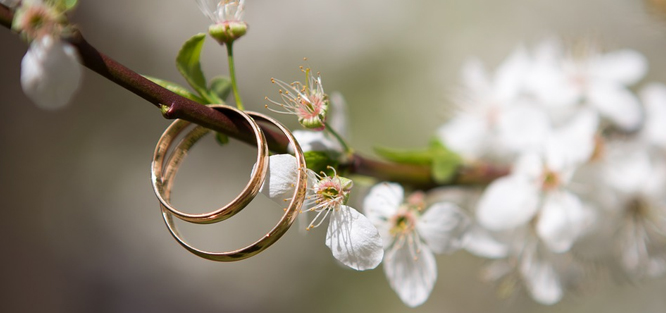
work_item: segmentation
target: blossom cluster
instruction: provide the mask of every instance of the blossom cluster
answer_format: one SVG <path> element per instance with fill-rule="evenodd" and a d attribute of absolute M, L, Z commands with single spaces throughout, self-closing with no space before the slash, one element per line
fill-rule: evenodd
<path fill-rule="evenodd" d="M 477 221 L 464 242 L 467 250 L 477 255 L 495 260 L 483 274 L 487 279 L 503 281 L 519 278 L 535 301 L 545 304 L 557 303 L 567 290 L 584 282 L 587 267 L 621 268 L 630 279 L 658 276 L 666 271 L 666 158 L 666 85 L 654 83 L 645 84 L 636 95 L 632 89 L 646 74 L 647 62 L 641 54 L 632 50 L 602 52 L 590 45 L 567 50 L 559 40 L 546 40 L 531 50 L 520 47 L 492 73 L 488 73 L 478 61 L 470 61 L 463 67 L 462 88 L 455 100 L 461 110 L 438 130 L 437 136 L 446 146 L 463 156 L 467 162 L 487 162 L 511 165 L 511 174 L 494 181 L 486 188 L 471 208 Z"/>
<path fill-rule="evenodd" d="M 310 226 L 321 224 L 326 215 L 351 209 L 354 213 L 337 214 L 354 218 L 332 217 L 327 238 L 330 242 L 331 227 L 348 230 L 336 242 L 351 242 L 344 257 L 329 244 L 336 258 L 354 269 L 372 269 L 381 261 L 391 286 L 408 306 L 418 306 L 428 299 L 437 277 L 434 253 L 450 253 L 462 247 L 471 253 L 492 260 L 482 274 L 485 279 L 498 282 L 502 293 L 513 293 L 520 282 L 536 302 L 551 305 L 561 300 L 567 290 L 585 282 L 593 268 L 621 268 L 628 278 L 636 280 L 663 274 L 666 270 L 666 158 L 666 85 L 655 83 L 645 84 L 636 95 L 632 89 L 647 73 L 647 61 L 641 54 L 632 50 L 601 52 L 591 45 L 567 50 L 559 40 L 546 40 L 533 49 L 519 47 L 491 74 L 476 60 L 467 61 L 462 72 L 462 87 L 453 99 L 459 110 L 436 131 L 436 138 L 440 143 L 459 155 L 467 166 L 486 164 L 510 167 L 510 174 L 493 181 L 481 192 L 477 189 L 464 190 L 466 200 L 452 199 L 425 200 L 431 197 L 418 190 L 405 197 L 405 189 L 397 183 L 381 182 L 372 187 L 362 202 L 364 216 L 341 201 L 315 200 L 308 210 L 318 213 Z M 343 154 L 344 138 L 329 135 L 328 128 L 294 132 L 306 151 L 322 151 L 332 155 Z M 291 105 L 295 108 L 310 103 L 309 94 L 325 97 L 318 75 L 314 84 L 280 83 L 280 87 L 296 94 L 278 106 Z M 362 268 L 348 261 L 378 256 L 377 232 L 382 241 L 383 257 Z M 341 125 L 345 134 L 343 115 L 319 118 L 322 124 Z M 333 94 L 330 113 L 344 110 L 344 103 L 339 94 Z M 331 178 L 326 177 L 313 184 L 311 197 L 317 198 L 318 185 Z M 272 165 L 271 177 L 289 171 Z M 338 195 L 352 191 L 337 182 Z M 293 178 L 284 181 L 279 189 L 286 189 L 294 182 Z M 334 174 L 333 180 L 349 181 Z M 352 224 L 363 219 L 363 226 Z"/>

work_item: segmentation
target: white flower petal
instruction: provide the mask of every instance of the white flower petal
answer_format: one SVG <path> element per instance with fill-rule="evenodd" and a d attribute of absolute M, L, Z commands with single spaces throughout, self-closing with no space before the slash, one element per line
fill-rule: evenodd
<path fill-rule="evenodd" d="M 604 116 L 621 128 L 625 130 L 633 130 L 639 127 L 643 117 L 640 104 L 636 96 L 629 90 L 618 84 L 599 82 L 591 84 L 588 90 L 588 101 Z"/>
<path fill-rule="evenodd" d="M 367 217 L 377 228 L 383 240 L 384 246 L 386 249 L 393 243 L 393 237 L 390 233 L 391 223 L 391 219 L 397 212 L 404 200 L 404 192 L 402 187 L 398 184 L 385 182 L 376 185 L 370 189 L 363 202 L 363 210 Z"/>
<path fill-rule="evenodd" d="M 216 1 L 208 0 L 196 0 L 197 4 L 202 12 L 212 21 L 216 21 L 216 19 L 215 12 L 217 8 Z"/>
<path fill-rule="evenodd" d="M 538 222 L 536 226 L 538 235 L 552 252 L 559 253 L 568 251 L 574 243 L 590 226 L 592 222 L 592 216 L 590 211 L 586 210 L 579 198 L 573 194 L 568 192 L 558 192 L 553 194 L 549 194 L 544 201 L 543 207 L 540 212 Z"/>
<path fill-rule="evenodd" d="M 536 251 L 528 251 L 525 256 L 520 265 L 520 271 L 527 287 L 533 299 L 541 304 L 550 305 L 557 303 L 563 297 L 563 290 L 557 273 L 553 266 L 547 261 L 538 259 L 535 255 Z"/>
<path fill-rule="evenodd" d="M 495 259 L 499 258 L 503 258 L 507 256 L 509 246 L 505 243 L 501 242 L 494 238 L 488 230 L 475 224 L 466 234 L 464 241 L 464 248 L 471 253 L 478 256 Z"/>
<path fill-rule="evenodd" d="M 427 246 L 423 245 L 417 258 L 412 255 L 407 244 L 397 249 L 390 249 L 387 253 L 384 262 L 384 270 L 391 286 L 405 304 L 411 307 L 415 307 L 424 303 L 428 298 L 435 284 L 437 277 L 437 269 L 435 259 L 432 253 Z"/>
<path fill-rule="evenodd" d="M 435 253 L 450 253 L 460 248 L 462 244 L 462 240 L 470 225 L 469 217 L 455 204 L 443 202 L 439 202 L 430 206 L 417 222 L 416 228 L 420 236 Z"/>
<path fill-rule="evenodd" d="M 462 114 L 455 117 L 438 129 L 437 134 L 442 142 L 450 149 L 468 159 L 476 159 L 482 157 L 489 148 L 487 144 L 491 136 L 488 123 L 482 117 L 469 114 Z"/>
<path fill-rule="evenodd" d="M 376 268 L 381 262 L 384 254 L 382 240 L 378 232 L 369 219 L 352 208 L 344 205 L 339 209 L 331 213 L 329 225 L 326 236 L 326 244 L 331 250 L 333 255 L 337 260 L 353 269 L 361 271 Z"/>
<path fill-rule="evenodd" d="M 342 153 L 343 149 L 337 141 L 329 137 L 326 132 L 320 131 L 313 131 L 297 130 L 292 132 L 294 136 L 299 143 L 303 151 L 317 151 L 326 152 L 331 151 L 337 153 Z"/>
<path fill-rule="evenodd" d="M 526 51 L 522 46 L 513 52 L 498 68 L 495 75 L 494 87 L 495 97 L 500 101 L 510 101 L 516 98 L 524 87 L 524 81 L 530 67 L 531 61 Z"/>
<path fill-rule="evenodd" d="M 568 123 L 552 132 L 548 138 L 545 147 L 545 151 L 546 165 L 550 170 L 561 171 L 577 166 L 589 160 L 595 148 L 595 137 L 597 130 L 599 120 L 597 114 L 590 109 L 579 111 Z"/>
<path fill-rule="evenodd" d="M 507 148 L 514 152 L 518 152 L 531 151 L 535 150 L 543 144 L 550 130 L 550 125 L 549 118 L 545 111 L 529 104 L 517 104 L 507 110 L 499 116 L 498 126 L 500 139 Z"/>
<path fill-rule="evenodd" d="M 628 144 L 630 145 L 614 145 L 610 147 L 613 149 L 608 149 L 607 160 L 602 173 L 605 182 L 623 195 L 627 195 L 633 197 L 652 188 L 647 188 L 650 184 L 652 177 L 660 177 L 659 172 L 654 168 L 647 151 L 639 146 Z"/>
<path fill-rule="evenodd" d="M 464 86 L 470 94 L 483 94 L 488 92 L 490 88 L 490 82 L 487 71 L 480 60 L 473 58 L 465 61 L 462 67 L 462 81 Z"/>
<path fill-rule="evenodd" d="M 640 53 L 634 50 L 625 49 L 607 53 L 598 57 L 591 64 L 591 70 L 594 76 L 599 79 L 608 80 L 626 85 L 630 85 L 636 83 L 645 76 L 648 67 L 646 58 Z"/>
<path fill-rule="evenodd" d="M 335 131 L 346 140 L 350 140 L 350 134 L 348 124 L 348 113 L 347 104 L 344 98 L 341 93 L 337 92 L 333 92 L 329 95 L 331 108 L 329 111 L 326 121 Z"/>
<path fill-rule="evenodd" d="M 538 186 L 518 177 L 513 176 L 496 179 L 486 190 L 479 201 L 477 212 L 477 218 L 480 224 L 490 230 L 504 230 L 513 228 L 526 223 L 533 217 L 537 210 L 538 206 Z"/>
<path fill-rule="evenodd" d="M 383 182 L 372 187 L 366 196 L 363 203 L 364 214 L 375 224 L 384 223 L 396 213 L 404 201 L 404 190 L 399 184 L 393 183 Z"/>
<path fill-rule="evenodd" d="M 536 181 L 541 179 L 541 175 L 543 174 L 544 162 L 540 155 L 533 153 L 526 153 L 519 156 L 517 160 L 514 163 L 511 176 L 516 176 L 532 181 Z"/>
<path fill-rule="evenodd" d="M 645 124 L 641 132 L 641 135 L 648 143 L 653 144 L 663 149 L 666 149 L 666 121 L 666 85 L 659 83 L 652 83 L 642 89 L 640 95 L 645 107 Z"/>
<path fill-rule="evenodd" d="M 296 158 L 294 156 L 287 154 L 278 154 L 269 157 L 269 168 L 264 182 L 260 190 L 260 192 L 279 204 L 284 205 L 288 199 L 293 197 L 295 185 L 298 180 L 298 167 Z M 308 171 L 308 189 L 314 185 L 315 178 L 312 172 Z"/>
<path fill-rule="evenodd" d="M 2 4 L 11 8 L 18 4 L 19 0 L 0 0 L 0 4 Z"/>
<path fill-rule="evenodd" d="M 79 60 L 78 53 L 74 47 L 69 44 L 51 36 L 43 36 L 32 43 L 21 64 L 21 84 L 26 95 L 39 107 L 45 109 L 58 109 L 63 107 L 68 103 L 79 86 L 81 80 L 82 70 Z"/>

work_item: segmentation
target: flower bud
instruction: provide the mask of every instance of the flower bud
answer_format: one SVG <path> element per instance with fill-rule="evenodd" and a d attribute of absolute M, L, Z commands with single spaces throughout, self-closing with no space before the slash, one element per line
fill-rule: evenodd
<path fill-rule="evenodd" d="M 209 34 L 221 44 L 229 44 L 241 37 L 247 32 L 247 23 L 240 21 L 235 21 L 233 22 L 228 22 L 213 24 L 209 27 Z"/>

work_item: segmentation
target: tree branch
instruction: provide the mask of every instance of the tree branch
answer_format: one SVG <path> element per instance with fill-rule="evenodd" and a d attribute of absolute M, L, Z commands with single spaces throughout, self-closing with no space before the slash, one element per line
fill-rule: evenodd
<path fill-rule="evenodd" d="M 84 66 L 146 100 L 154 105 L 160 110 L 163 105 L 168 107 L 163 116 L 168 119 L 182 119 L 214 130 L 250 144 L 256 144 L 251 130 L 241 117 L 217 111 L 206 106 L 178 95 L 154 83 L 100 52 L 85 40 L 81 33 L 77 31 L 73 36 L 64 39 L 77 48 Z M 347 170 L 353 173 L 374 177 L 380 180 L 392 181 L 410 185 L 417 188 L 431 188 L 437 186 L 432 177 L 429 167 L 388 163 L 368 159 L 355 153 Z M 486 166 L 481 172 L 478 168 L 463 168 L 452 184 L 485 184 L 500 176 L 506 175 L 507 169 L 498 169 Z M 271 151 L 278 153 L 287 153 L 288 141 L 284 135 L 268 128 L 262 127 Z M 4 5 L 0 5 L 0 24 L 11 29 L 13 17 L 13 12 Z"/>

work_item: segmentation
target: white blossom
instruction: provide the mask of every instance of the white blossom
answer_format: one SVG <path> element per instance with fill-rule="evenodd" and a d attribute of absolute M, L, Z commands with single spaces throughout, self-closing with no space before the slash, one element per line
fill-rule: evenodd
<path fill-rule="evenodd" d="M 549 305 L 555 304 L 561 300 L 567 288 L 579 282 L 584 276 L 583 266 L 569 253 L 554 253 L 539 237 L 530 224 L 510 231 L 498 232 L 488 232 L 481 228 L 472 236 L 467 236 L 465 247 L 468 251 L 480 256 L 494 259 L 481 273 L 484 280 L 498 282 L 498 293 L 505 298 L 514 294 L 520 286 L 521 281 L 525 289 L 534 300 L 542 304 Z"/>
<path fill-rule="evenodd" d="M 604 165 L 602 178 L 615 194 L 616 204 L 615 210 L 619 210 L 617 226 L 613 226 L 616 230 L 616 249 L 621 264 L 626 271 L 634 277 L 657 276 L 666 272 L 666 191 L 666 162 L 661 158 L 651 157 L 647 149 L 636 144 L 628 146 L 631 149 L 615 149 L 608 152 L 607 161 Z"/>
<path fill-rule="evenodd" d="M 328 152 L 332 158 L 344 154 L 344 149 L 338 140 L 329 133 L 325 131 L 303 130 L 296 130 L 292 132 L 304 151 L 313 151 Z M 331 110 L 329 115 L 326 120 L 326 123 L 345 139 L 349 140 L 347 105 L 341 94 L 337 92 L 333 92 L 330 97 Z"/>
<path fill-rule="evenodd" d="M 46 109 L 58 109 L 64 107 L 71 99 L 80 84 L 82 71 L 77 50 L 69 44 L 53 36 L 46 35 L 33 41 L 21 64 L 21 81 L 22 87 L 27 96 L 40 107 Z"/>
<path fill-rule="evenodd" d="M 350 180 L 336 175 L 320 177 L 308 169 L 308 191 L 302 211 L 317 213 L 307 229 L 320 226 L 328 216 L 329 222 L 325 242 L 336 259 L 350 268 L 361 271 L 375 268 L 381 263 L 384 254 L 380 235 L 369 219 L 350 206 L 345 205 L 352 185 Z M 262 192 L 273 200 L 281 204 L 292 197 L 298 171 L 296 159 L 292 155 L 283 154 L 271 156 L 269 163 L 269 171 L 262 187 Z"/>
<path fill-rule="evenodd" d="M 290 83 L 290 84 L 278 79 L 272 78 L 271 81 L 280 87 L 279 92 L 282 102 L 272 100 L 266 97 L 265 98 L 280 109 L 274 109 L 267 105 L 266 107 L 274 112 L 278 113 L 296 115 L 300 124 L 308 129 L 323 130 L 326 122 L 329 105 L 329 100 L 328 96 L 324 91 L 320 74 L 312 74 L 310 68 L 305 68 L 301 70 L 306 74 L 305 85 L 298 81 Z"/>
<path fill-rule="evenodd" d="M 640 137 L 646 146 L 647 145 L 654 147 L 666 152 L 666 85 L 659 83 L 652 83 L 641 89 L 640 96 L 645 108 L 645 122 L 640 133 Z"/>
<path fill-rule="evenodd" d="M 479 201 L 477 211 L 477 218 L 481 226 L 494 231 L 508 230 L 522 226 L 536 218 L 536 229 L 540 237 L 553 252 L 567 252 L 573 244 L 584 232 L 591 222 L 591 213 L 579 198 L 568 187 L 575 170 L 581 163 L 588 160 L 594 149 L 594 135 L 597 123 L 595 116 L 588 112 L 583 112 L 569 124 L 552 132 L 547 138 L 539 151 L 523 154 L 514 164 L 511 175 L 496 180 L 489 185 Z"/>
<path fill-rule="evenodd" d="M 417 193 L 404 203 L 404 191 L 400 185 L 393 183 L 380 183 L 372 188 L 364 200 L 364 210 L 371 221 L 378 229 L 383 239 L 386 255 L 384 261 L 384 270 L 391 286 L 396 292 L 404 303 L 411 307 L 419 306 L 427 300 L 434 286 L 437 276 L 437 269 L 433 253 L 450 253 L 458 249 L 462 244 L 462 238 L 468 227 L 469 223 L 466 215 L 455 205 L 447 202 L 439 202 L 426 207 L 421 194 Z"/>
<path fill-rule="evenodd" d="M 524 79 L 531 63 L 525 49 L 518 49 L 502 63 L 491 78 L 481 63 L 477 60 L 468 61 L 464 66 L 462 74 L 463 86 L 463 91 L 459 98 L 455 100 L 460 111 L 450 120 L 437 131 L 438 138 L 449 148 L 466 158 L 472 160 L 481 158 L 503 151 L 502 128 L 506 126 L 512 127 L 513 123 L 506 120 L 506 114 L 512 110 L 516 103 L 521 103 L 525 100 L 521 98 L 524 87 Z M 533 135 L 526 132 L 510 133 L 520 138 L 525 135 Z M 540 126 L 539 122 L 535 126 Z"/>
<path fill-rule="evenodd" d="M 215 23 L 234 22 L 242 22 L 242 18 L 244 9 L 244 4 L 245 0 L 196 0 L 198 5 L 201 10 L 209 19 Z"/>
<path fill-rule="evenodd" d="M 640 124 L 642 117 L 641 107 L 637 98 L 627 87 L 635 83 L 644 77 L 647 70 L 647 63 L 644 56 L 633 50 L 620 50 L 607 53 L 601 53 L 592 48 L 587 46 L 577 53 L 566 54 L 558 42 L 548 41 L 541 45 L 535 54 L 535 65 L 532 69 L 529 83 L 530 89 L 543 104 L 558 107 L 564 110 L 575 108 L 581 105 L 595 109 L 600 115 L 606 118 L 622 129 L 627 130 L 635 130 Z"/>

